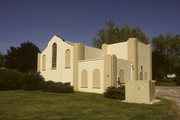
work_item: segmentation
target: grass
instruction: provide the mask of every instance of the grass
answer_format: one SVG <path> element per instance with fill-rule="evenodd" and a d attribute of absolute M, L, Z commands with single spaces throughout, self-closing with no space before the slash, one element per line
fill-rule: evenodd
<path fill-rule="evenodd" d="M 31 91 L 16 90 L 12 91 L 0 91 L 0 120 L 172 120 L 173 115 L 173 111 L 171 111 L 171 107 L 172 103 L 168 101 L 164 100 L 158 103 L 152 105 L 140 104 L 136 104 L 124 103 L 117 100 L 105 98 L 103 95 L 91 93 L 83 93 L 79 92 L 73 93 L 53 93 L 37 91 Z"/>
<path fill-rule="evenodd" d="M 179 86 L 174 82 L 156 82 L 156 85 L 159 86 Z"/>

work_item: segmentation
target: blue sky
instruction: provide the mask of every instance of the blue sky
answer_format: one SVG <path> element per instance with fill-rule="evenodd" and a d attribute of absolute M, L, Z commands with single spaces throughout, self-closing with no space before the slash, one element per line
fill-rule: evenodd
<path fill-rule="evenodd" d="M 139 26 L 147 35 L 150 39 L 155 36 L 159 35 L 160 33 L 165 34 L 169 32 L 173 34 L 180 34 L 180 0 L 0 0 L 0 52 L 5 53 L 7 49 L 11 46 L 19 46 L 19 44 L 26 41 L 30 41 L 34 43 L 39 47 L 41 51 L 45 48 L 48 42 L 52 37 L 53 35 L 57 35 L 61 37 L 66 40 L 74 42 L 81 42 L 87 45 L 91 45 L 93 38 L 100 28 L 106 28 L 105 21 L 109 20 L 113 20 L 119 26 L 127 24 L 131 27 Z"/>

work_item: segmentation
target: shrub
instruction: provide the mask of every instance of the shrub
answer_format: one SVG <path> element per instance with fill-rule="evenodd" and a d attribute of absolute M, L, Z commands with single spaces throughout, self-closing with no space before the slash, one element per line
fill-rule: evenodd
<path fill-rule="evenodd" d="M 125 87 L 124 86 L 118 87 L 111 86 L 107 88 L 105 94 L 104 92 L 104 96 L 110 98 L 115 99 L 119 99 L 124 100 L 125 98 Z"/>
<path fill-rule="evenodd" d="M 50 81 L 46 81 L 42 83 L 41 86 L 41 90 L 45 92 L 51 92 L 66 93 L 70 93 L 74 92 L 73 88 L 74 87 L 69 84 L 71 83 L 66 83 L 56 82 Z"/>
<path fill-rule="evenodd" d="M 22 87 L 22 73 L 17 71 L 18 70 L 6 69 L 0 69 L 0 90 L 6 90 L 21 89 Z"/>
<path fill-rule="evenodd" d="M 175 76 L 177 77 L 173 78 L 173 81 L 178 85 L 180 85 L 180 76 Z"/>
<path fill-rule="evenodd" d="M 54 83 L 53 81 L 45 81 L 41 83 L 41 87 L 40 85 L 42 91 L 46 92 L 47 91 L 51 91 L 49 90 L 53 88 L 50 87 L 53 87 Z"/>
<path fill-rule="evenodd" d="M 39 73 L 33 72 L 28 72 L 30 73 L 25 73 L 23 76 L 23 89 L 26 90 L 36 90 L 40 89 L 40 87 L 41 83 L 45 80 L 44 79 Z"/>

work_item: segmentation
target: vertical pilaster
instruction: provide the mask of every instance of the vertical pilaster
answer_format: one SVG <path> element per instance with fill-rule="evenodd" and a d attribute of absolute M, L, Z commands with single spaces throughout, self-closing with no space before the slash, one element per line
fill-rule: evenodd
<path fill-rule="evenodd" d="M 40 72 L 40 66 L 41 58 L 41 54 L 39 52 L 37 55 L 37 72 Z"/>
<path fill-rule="evenodd" d="M 133 80 L 138 80 L 138 43 L 136 38 L 129 38 L 127 42 L 128 44 L 128 60 L 132 62 L 133 62 Z"/>
<path fill-rule="evenodd" d="M 84 45 L 80 43 L 75 43 L 73 49 L 74 49 L 73 54 L 74 55 L 73 62 L 73 85 L 75 90 L 78 90 L 78 62 L 79 60 L 83 60 L 84 58 Z"/>
<path fill-rule="evenodd" d="M 111 61 L 111 56 L 109 55 L 105 55 L 104 58 L 104 89 L 105 91 L 107 87 L 110 86 L 111 86 L 111 63 L 110 65 Z"/>
<path fill-rule="evenodd" d="M 111 85 L 113 86 L 117 86 L 117 59 L 116 55 L 112 55 L 111 58 L 111 70 L 112 68 L 111 72 L 112 70 L 112 75 L 111 79 L 112 83 Z"/>
<path fill-rule="evenodd" d="M 148 57 L 147 58 L 147 65 L 148 69 L 147 67 L 148 76 L 148 80 L 152 80 L 152 49 L 151 44 L 148 44 L 147 47 L 148 48 L 147 53 Z"/>
<path fill-rule="evenodd" d="M 107 44 L 104 43 L 101 47 L 102 51 L 103 51 L 103 55 L 106 55 L 107 53 Z"/>
<path fill-rule="evenodd" d="M 111 55 L 107 54 L 104 56 L 104 91 L 107 87 L 112 86 L 116 86 L 117 84 L 116 80 L 117 78 L 117 59 L 115 55 Z"/>

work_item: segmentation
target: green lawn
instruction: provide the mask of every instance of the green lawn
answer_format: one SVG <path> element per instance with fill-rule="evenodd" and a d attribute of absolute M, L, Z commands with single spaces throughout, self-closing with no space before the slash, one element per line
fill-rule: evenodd
<path fill-rule="evenodd" d="M 179 86 L 174 82 L 156 82 L 156 86 Z"/>
<path fill-rule="evenodd" d="M 118 100 L 109 99 L 104 97 L 103 95 L 90 93 L 83 93 L 79 92 L 73 93 L 52 93 L 37 91 L 29 91 L 17 90 L 15 91 L 0 91 L 0 120 L 172 120 L 173 112 L 170 111 L 171 107 L 171 103 L 167 101 L 163 100 L 160 102 L 152 105 L 138 104 L 123 103 Z"/>

